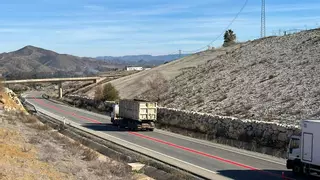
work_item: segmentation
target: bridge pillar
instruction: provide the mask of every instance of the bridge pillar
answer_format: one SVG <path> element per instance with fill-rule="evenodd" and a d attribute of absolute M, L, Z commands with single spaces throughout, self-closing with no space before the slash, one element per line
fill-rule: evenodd
<path fill-rule="evenodd" d="M 58 84 L 59 98 L 60 100 L 63 96 L 62 83 L 63 82 L 59 82 Z"/>

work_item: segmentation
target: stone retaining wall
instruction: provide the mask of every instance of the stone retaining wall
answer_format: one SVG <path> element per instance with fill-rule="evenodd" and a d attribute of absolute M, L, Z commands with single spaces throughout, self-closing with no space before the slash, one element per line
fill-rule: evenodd
<path fill-rule="evenodd" d="M 286 149 L 291 135 L 300 135 L 300 130 L 299 126 L 279 124 L 278 123 L 252 120 L 245 120 L 231 117 L 227 117 L 201 113 L 180 110 L 160 107 L 162 108 L 158 108 L 157 121 L 156 125 L 157 127 L 188 136 L 204 139 L 237 147 L 281 157 L 285 156 Z M 71 99 L 77 104 L 90 110 L 95 109 L 99 111 L 106 112 L 107 110 L 106 106 L 102 106 L 100 102 L 95 104 L 93 99 L 74 97 Z"/>
<path fill-rule="evenodd" d="M 223 138 L 228 139 L 255 144 L 259 147 L 269 147 L 272 149 L 278 149 L 281 151 L 285 151 L 289 141 L 291 135 L 300 135 L 300 129 L 298 126 L 278 124 L 276 123 L 259 121 L 251 120 L 243 120 L 231 117 L 226 117 L 200 113 L 184 111 L 174 109 L 162 108 L 158 108 L 158 118 L 157 123 L 161 126 L 180 128 L 182 131 L 185 130 L 191 133 L 193 132 L 199 134 L 199 133 L 205 135 L 208 139 L 212 139 Z M 265 152 L 269 154 L 271 153 Z"/>

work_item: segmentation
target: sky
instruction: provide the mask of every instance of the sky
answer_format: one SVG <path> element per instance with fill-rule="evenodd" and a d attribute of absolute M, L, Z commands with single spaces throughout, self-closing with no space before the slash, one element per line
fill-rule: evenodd
<path fill-rule="evenodd" d="M 55 51 L 61 53 L 90 57 L 103 56 L 116 56 L 146 54 L 157 55 L 178 53 L 179 49 L 184 53 L 191 53 L 206 46 L 211 42 L 216 39 L 210 46 L 219 47 L 223 42 L 223 36 L 219 37 L 226 29 L 228 25 L 236 15 L 244 4 L 246 0 L 34 0 L 30 1 L 22 0 L 0 0 L 0 10 L 0 52 L 10 52 L 21 48 L 27 45 L 31 45 Z M 267 35 L 273 35 L 280 31 L 296 29 L 307 29 L 320 27 L 320 0 L 266 0 L 266 13 Z M 260 24 L 261 0 L 248 0 L 246 7 L 230 27 L 236 34 L 239 42 L 260 38 Z"/>

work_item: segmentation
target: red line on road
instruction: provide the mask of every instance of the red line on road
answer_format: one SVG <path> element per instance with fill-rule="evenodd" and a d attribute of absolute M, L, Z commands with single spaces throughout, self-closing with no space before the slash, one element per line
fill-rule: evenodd
<path fill-rule="evenodd" d="M 42 105 L 53 109 L 57 111 L 62 112 L 62 113 L 71 115 L 75 117 L 89 121 L 93 123 L 100 124 L 101 124 L 101 122 L 94 119 L 93 119 L 86 117 L 78 115 L 74 113 L 65 111 L 52 105 L 46 103 L 39 99 L 34 98 L 35 101 Z"/>
<path fill-rule="evenodd" d="M 129 134 L 142 138 L 146 139 L 163 144 L 179 149 L 180 149 L 196 154 L 210 158 L 233 165 L 247 169 L 254 171 L 255 171 L 276 177 L 283 177 L 282 175 L 269 172 L 250 166 L 243 164 L 230 160 L 215 156 L 199 151 L 182 146 L 178 145 L 168 142 L 155 138 L 147 136 L 134 132 L 128 132 Z M 65 114 L 68 114 L 78 118 L 82 119 L 98 124 L 102 124 L 100 121 L 82 116 L 77 115 L 77 114 L 65 111 L 56 107 L 52 105 L 50 105 L 41 100 L 34 98 L 35 101 L 42 105 L 56 110 Z M 295 180 L 295 179 L 287 177 L 285 177 L 285 179 L 290 180 Z"/>
<path fill-rule="evenodd" d="M 216 156 L 212 155 L 199 151 L 182 146 L 178 145 L 168 142 L 155 138 L 147 136 L 134 132 L 127 132 L 130 134 L 153 141 L 163 144 L 180 149 L 196 154 L 210 158 L 215 159 L 219 161 L 234 165 L 240 167 L 254 171 L 255 171 L 266 174 L 271 176 L 278 177 L 283 177 L 282 175 L 269 172 L 250 166 L 243 164 L 230 160 L 226 159 Z M 288 180 L 296 180 L 288 177 L 284 177 Z"/>
<path fill-rule="evenodd" d="M 162 144 L 166 144 L 166 145 L 174 147 L 180 149 L 190 152 L 207 157 L 218 160 L 224 162 L 234 165 L 244 168 L 252 170 L 260 170 L 251 166 L 249 166 L 233 161 L 216 156 L 215 156 L 202 152 L 192 149 L 182 146 L 181 146 L 168 142 L 158 139 L 147 136 L 137 133 L 133 132 L 129 132 L 129 134 L 130 134 L 141 137 L 142 138 L 148 139 L 153 141 L 158 142 Z"/>

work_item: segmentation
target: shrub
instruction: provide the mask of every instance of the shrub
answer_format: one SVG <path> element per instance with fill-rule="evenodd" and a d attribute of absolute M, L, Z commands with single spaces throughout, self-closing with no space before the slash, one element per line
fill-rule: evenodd
<path fill-rule="evenodd" d="M 235 44 L 236 38 L 236 34 L 230 29 L 226 31 L 224 35 L 224 42 L 223 47 L 225 47 Z"/>
<path fill-rule="evenodd" d="M 119 99 L 119 93 L 116 89 L 111 83 L 107 83 L 103 88 L 102 94 L 104 95 L 102 97 L 101 100 L 115 101 Z"/>
<path fill-rule="evenodd" d="M 169 84 L 168 82 L 163 76 L 160 72 L 155 72 L 157 73 L 153 74 L 147 83 L 147 84 L 150 89 L 149 93 L 149 97 L 148 99 L 152 101 L 156 101 L 158 102 L 162 100 L 164 100 L 160 98 L 169 90 Z"/>
<path fill-rule="evenodd" d="M 23 116 L 19 116 L 21 117 L 21 121 L 24 123 L 34 123 L 38 122 L 38 120 L 36 116 L 35 116 L 21 115 Z"/>
<path fill-rule="evenodd" d="M 50 127 L 48 125 L 44 124 L 45 125 L 38 123 L 34 124 L 30 124 L 32 125 L 28 126 L 34 129 L 42 131 L 46 131 L 50 129 Z"/>
<path fill-rule="evenodd" d="M 96 101 L 99 101 L 103 99 L 103 90 L 102 86 L 98 86 L 95 90 L 95 93 L 94 97 Z"/>
<path fill-rule="evenodd" d="M 98 157 L 99 155 L 94 151 L 90 149 L 85 149 L 82 155 L 83 155 L 83 160 L 90 161 L 98 159 Z"/>

